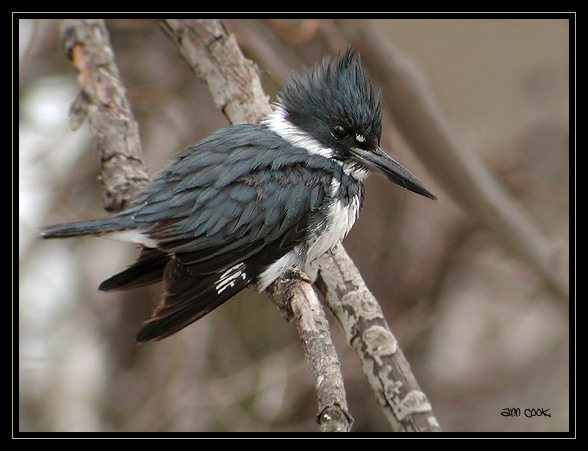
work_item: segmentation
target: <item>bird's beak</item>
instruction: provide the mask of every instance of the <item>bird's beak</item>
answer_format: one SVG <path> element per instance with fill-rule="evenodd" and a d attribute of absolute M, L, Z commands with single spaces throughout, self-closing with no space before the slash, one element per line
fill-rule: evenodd
<path fill-rule="evenodd" d="M 434 200 L 438 197 L 430 191 L 425 185 L 412 174 L 384 152 L 379 146 L 376 150 L 353 149 L 352 152 L 359 162 L 370 169 L 381 173 L 393 182 L 409 190 Z"/>

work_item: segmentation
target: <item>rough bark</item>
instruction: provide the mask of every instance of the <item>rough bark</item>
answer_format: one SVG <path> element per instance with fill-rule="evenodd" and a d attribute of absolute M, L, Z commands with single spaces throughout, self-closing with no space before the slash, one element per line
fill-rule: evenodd
<path fill-rule="evenodd" d="M 78 129 L 84 121 L 88 119 L 91 133 L 97 145 L 101 162 L 101 180 L 103 184 L 105 209 L 111 212 L 116 212 L 124 209 L 137 193 L 149 180 L 146 166 L 143 161 L 138 125 L 131 110 L 126 91 L 115 63 L 108 33 L 102 19 L 66 19 L 61 22 L 61 45 L 66 55 L 72 62 L 78 73 L 78 80 L 81 90 L 70 109 L 70 125 L 73 130 Z"/>

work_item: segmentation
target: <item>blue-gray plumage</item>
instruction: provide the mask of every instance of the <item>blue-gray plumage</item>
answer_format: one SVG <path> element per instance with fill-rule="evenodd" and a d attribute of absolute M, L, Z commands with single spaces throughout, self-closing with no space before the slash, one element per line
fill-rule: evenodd
<path fill-rule="evenodd" d="M 165 288 L 162 303 L 137 337 L 138 342 L 167 337 L 202 317 L 253 282 L 261 292 L 289 268 L 303 269 L 306 263 L 320 256 L 346 236 L 360 212 L 363 199 L 363 181 L 371 170 L 379 171 L 396 183 L 430 198 L 436 198 L 422 183 L 379 149 L 381 130 L 381 95 L 375 94 L 356 53 L 349 49 L 334 62 L 327 59 L 301 77 L 295 76 L 285 87 L 273 112 L 259 124 L 237 125 L 220 130 L 176 156 L 137 197 L 129 208 L 110 218 L 46 227 L 42 233 L 42 238 L 61 238 L 85 235 L 103 235 L 140 244 L 142 248 L 137 262 L 102 283 L 99 288 L 104 291 L 128 289 L 163 280 Z"/>

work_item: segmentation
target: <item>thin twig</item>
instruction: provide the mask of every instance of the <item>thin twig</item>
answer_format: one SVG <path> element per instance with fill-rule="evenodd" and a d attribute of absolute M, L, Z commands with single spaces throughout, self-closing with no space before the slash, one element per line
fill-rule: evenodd
<path fill-rule="evenodd" d="M 337 246 L 333 251 L 320 259 L 319 273 L 329 306 L 345 329 L 366 331 L 358 335 L 346 335 L 362 361 L 366 375 L 395 431 L 440 431 L 439 426 L 431 411 L 431 407 L 426 397 L 419 387 L 382 314 L 378 304 L 365 285 L 358 271 L 341 246 Z M 352 420 L 347 410 L 337 357 L 327 329 L 320 333 L 316 332 L 327 324 L 315 294 L 308 282 L 299 278 L 293 283 L 290 276 L 286 275 L 268 289 L 268 294 L 284 312 L 284 305 L 289 305 L 293 315 L 301 315 L 296 321 L 301 338 L 321 336 L 321 345 L 305 346 L 307 360 L 313 371 L 319 397 L 319 420 L 322 430 L 349 430 Z M 227 31 L 220 21 L 205 20 L 201 21 L 163 21 L 162 26 L 180 47 L 184 57 L 207 84 L 218 85 L 212 79 L 223 74 L 220 69 L 210 67 L 210 61 L 235 67 L 243 66 L 237 61 L 225 61 L 218 55 L 208 55 L 209 51 L 214 53 L 214 49 L 205 42 L 237 44 L 224 35 Z M 265 95 L 260 91 L 261 97 L 254 102 L 254 109 L 248 113 L 257 121 L 267 113 Z M 376 325 L 367 323 L 361 312 L 367 301 L 372 302 L 373 310 L 379 312 Z M 342 286 L 356 288 L 363 296 L 347 296 L 344 304 L 340 298 Z M 258 78 L 256 71 L 251 71 L 249 65 L 244 65 L 248 70 L 235 78 L 246 81 L 249 85 L 257 86 L 258 82 L 248 82 L 248 77 Z M 319 392 L 320 387 L 338 387 L 327 394 Z M 215 99 L 216 104 L 226 113 L 224 102 Z M 195 51 L 198 42 L 206 47 L 206 51 Z M 332 268 L 339 268 L 334 276 L 329 274 Z M 316 363 L 322 360 L 331 362 L 327 365 Z M 197 60 L 202 57 L 209 60 L 205 63 Z M 230 54 L 243 58 L 238 51 Z M 345 314 L 346 309 L 356 313 Z M 374 383 L 375 379 L 380 380 L 380 385 Z M 396 352 L 388 353 L 392 348 Z M 320 407 L 329 406 L 328 410 Z M 335 372 L 330 368 L 338 368 Z"/>

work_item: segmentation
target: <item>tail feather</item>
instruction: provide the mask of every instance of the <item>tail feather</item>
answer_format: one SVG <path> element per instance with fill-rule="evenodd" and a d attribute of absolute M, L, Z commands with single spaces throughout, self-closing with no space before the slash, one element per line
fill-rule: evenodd
<path fill-rule="evenodd" d="M 138 333 L 136 340 L 139 344 L 151 340 L 160 340 L 176 333 L 214 310 L 247 286 L 252 281 L 245 273 L 245 267 L 242 263 L 220 274 L 214 274 L 201 278 L 192 279 L 192 283 L 187 283 L 186 278 L 182 278 L 177 288 L 172 280 L 166 280 L 166 293 L 161 305 L 155 312 L 153 316 Z M 174 265 L 175 261 L 173 259 L 168 265 Z"/>
<path fill-rule="evenodd" d="M 218 295 L 213 284 L 200 293 L 186 306 L 169 314 L 161 316 L 157 315 L 153 318 L 149 320 L 136 336 L 136 342 L 141 343 L 152 340 L 160 340 L 176 333 L 209 313 L 221 305 L 248 285 L 249 281 L 241 281 L 224 292 Z"/>
<path fill-rule="evenodd" d="M 123 225 L 119 217 L 113 217 L 111 218 L 104 218 L 85 221 L 68 223 L 49 226 L 42 229 L 41 232 L 41 238 L 46 239 L 75 237 L 87 235 L 99 235 L 112 232 L 125 230 L 128 226 Z"/>
<path fill-rule="evenodd" d="M 103 281 L 99 287 L 100 291 L 112 291 L 125 290 L 139 287 L 163 280 L 165 268 L 170 259 L 169 254 L 162 250 L 149 248 L 143 248 L 137 261 L 126 269 Z"/>

